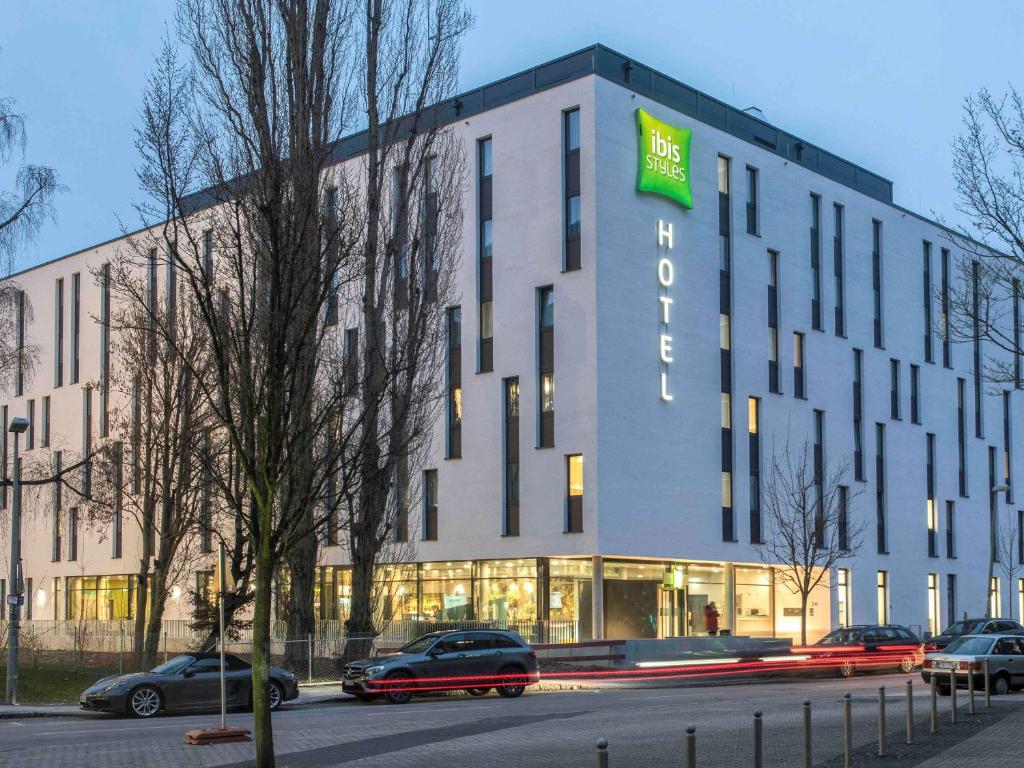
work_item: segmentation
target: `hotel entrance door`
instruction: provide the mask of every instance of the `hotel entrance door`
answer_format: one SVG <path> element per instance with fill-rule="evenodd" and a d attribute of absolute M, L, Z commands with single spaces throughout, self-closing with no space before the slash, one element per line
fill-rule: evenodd
<path fill-rule="evenodd" d="M 671 588 L 661 587 L 658 591 L 658 638 L 685 636 L 686 632 L 686 611 L 687 605 L 685 588 Z"/>

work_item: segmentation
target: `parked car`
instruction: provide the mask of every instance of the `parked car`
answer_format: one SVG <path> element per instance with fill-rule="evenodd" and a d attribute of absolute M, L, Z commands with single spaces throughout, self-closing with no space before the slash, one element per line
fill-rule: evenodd
<path fill-rule="evenodd" d="M 941 634 L 933 636 L 926 641 L 924 648 L 925 653 L 944 650 L 953 640 L 968 635 L 999 634 L 1009 634 L 1024 632 L 1024 625 L 1016 621 L 1003 619 L 977 618 L 966 618 L 953 624 L 944 630 Z"/>
<path fill-rule="evenodd" d="M 822 638 L 807 650 L 816 660 L 834 659 L 836 669 L 842 677 L 850 677 L 858 670 L 878 669 L 894 667 L 905 673 L 912 672 L 923 660 L 921 640 L 907 628 L 899 625 L 855 625 L 835 630 Z M 829 662 L 822 662 L 825 667 Z"/>
<path fill-rule="evenodd" d="M 343 690 L 363 701 L 371 701 L 382 696 L 391 703 L 399 704 L 408 702 L 415 694 L 427 691 L 463 689 L 474 695 L 484 695 L 494 687 L 503 698 L 515 698 L 522 695 L 527 685 L 539 682 L 538 658 L 532 649 L 516 632 L 495 630 L 459 631 L 430 632 L 407 644 L 394 654 L 377 656 L 347 664 L 343 672 Z"/>
<path fill-rule="evenodd" d="M 214 710 L 220 707 L 220 659 L 218 653 L 193 653 L 177 656 L 149 672 L 124 674 L 103 678 L 80 695 L 80 707 L 88 710 L 132 715 L 142 718 L 154 717 L 162 711 Z M 226 701 L 228 707 L 250 707 L 252 700 L 251 665 L 233 654 L 225 654 L 225 669 Z M 270 707 L 275 711 L 283 702 L 298 698 L 297 678 L 287 670 L 271 667 L 268 671 Z"/>
<path fill-rule="evenodd" d="M 939 692 L 943 695 L 949 695 L 951 688 L 951 671 L 955 676 L 957 689 L 968 687 L 968 675 L 973 677 L 975 690 L 984 690 L 984 662 L 988 660 L 992 694 L 1002 695 L 1016 689 L 1024 688 L 1024 638 L 1013 635 L 989 635 L 969 635 L 956 638 L 942 652 L 930 653 L 925 656 L 921 674 L 924 681 L 929 684 L 934 674 Z"/>

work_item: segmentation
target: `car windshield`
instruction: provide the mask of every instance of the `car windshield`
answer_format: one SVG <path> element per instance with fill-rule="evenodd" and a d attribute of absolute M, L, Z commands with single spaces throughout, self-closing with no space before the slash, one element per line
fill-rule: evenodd
<path fill-rule="evenodd" d="M 194 661 L 194 657 L 189 655 L 182 655 L 174 658 L 157 667 L 152 670 L 153 674 L 169 675 L 178 673 Z"/>
<path fill-rule="evenodd" d="M 429 634 L 420 637 L 404 646 L 399 651 L 403 653 L 423 653 L 433 645 L 440 635 L 436 634 Z"/>
<path fill-rule="evenodd" d="M 952 642 L 945 650 L 945 653 L 965 655 L 985 655 L 989 653 L 993 642 L 991 638 L 969 636 L 960 638 Z"/>
<path fill-rule="evenodd" d="M 858 633 L 850 629 L 841 629 L 833 632 L 818 640 L 818 645 L 844 645 L 853 643 L 857 641 Z"/>
<path fill-rule="evenodd" d="M 942 634 L 953 636 L 958 636 L 972 633 L 977 629 L 980 622 L 967 622 L 961 621 L 955 623 L 946 629 Z"/>

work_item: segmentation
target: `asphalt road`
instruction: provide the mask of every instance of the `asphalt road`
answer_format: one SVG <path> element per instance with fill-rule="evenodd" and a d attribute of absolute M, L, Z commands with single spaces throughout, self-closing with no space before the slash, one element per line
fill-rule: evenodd
<path fill-rule="evenodd" d="M 342 703 L 287 709 L 273 715 L 279 766 L 488 766 L 593 766 L 595 741 L 601 736 L 610 742 L 610 766 L 680 767 L 685 727 L 696 725 L 700 768 L 751 765 L 752 715 L 757 708 L 763 711 L 767 766 L 801 766 L 802 701 L 811 700 L 814 726 L 814 763 L 824 765 L 838 754 L 842 744 L 841 711 L 844 692 L 852 693 L 855 744 L 869 751 L 876 739 L 878 686 L 887 687 L 887 727 L 893 747 L 905 738 L 905 675 L 868 675 L 849 681 L 831 678 L 796 681 L 702 687 L 529 692 L 522 699 L 472 698 L 462 695 L 419 700 L 407 705 Z M 218 716 L 184 715 L 139 721 L 102 716 L 82 718 L 42 718 L 0 721 L 0 766 L 62 768 L 66 766 L 116 768 L 243 765 L 254 756 L 251 743 L 197 747 L 183 745 L 185 730 L 217 725 Z M 920 742 L 925 740 L 928 694 L 919 677 L 914 675 L 915 705 Z M 949 700 L 940 700 L 942 726 L 948 738 L 974 735 L 965 712 L 958 733 L 949 729 Z M 997 716 L 1024 714 L 1024 695 L 1016 694 L 996 701 Z M 935 745 L 899 765 L 916 765 L 935 754 Z M 229 713 L 229 725 L 249 726 L 250 715 Z M 980 716 L 974 722 L 975 732 L 981 727 Z"/>

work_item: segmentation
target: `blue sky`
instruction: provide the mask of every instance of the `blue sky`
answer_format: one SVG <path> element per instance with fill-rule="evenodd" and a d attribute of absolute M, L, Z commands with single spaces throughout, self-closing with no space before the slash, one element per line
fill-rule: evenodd
<path fill-rule="evenodd" d="M 960 126 L 962 98 L 983 86 L 1001 92 L 1013 78 L 1024 88 L 1019 50 L 1024 24 L 1024 3 L 999 0 L 861 0 L 857 2 L 809 0 L 645 0 L 636 3 L 617 0 L 468 0 L 478 19 L 464 46 L 462 84 L 468 89 L 598 41 L 737 107 L 760 106 L 769 121 L 894 181 L 896 202 L 927 215 L 937 214 L 956 222 L 949 147 Z M 123 223 L 136 226 L 132 203 L 139 199 L 132 128 L 138 117 L 141 90 L 164 29 L 172 23 L 173 0 L 36 0 L 4 3 L 0 13 L 0 95 L 13 97 L 30 122 L 26 160 L 56 166 L 70 190 L 58 200 L 58 218 L 19 259 L 19 266 L 30 266 L 117 236 Z M 9 186 L 9 169 L 0 172 L 0 183 Z"/>

